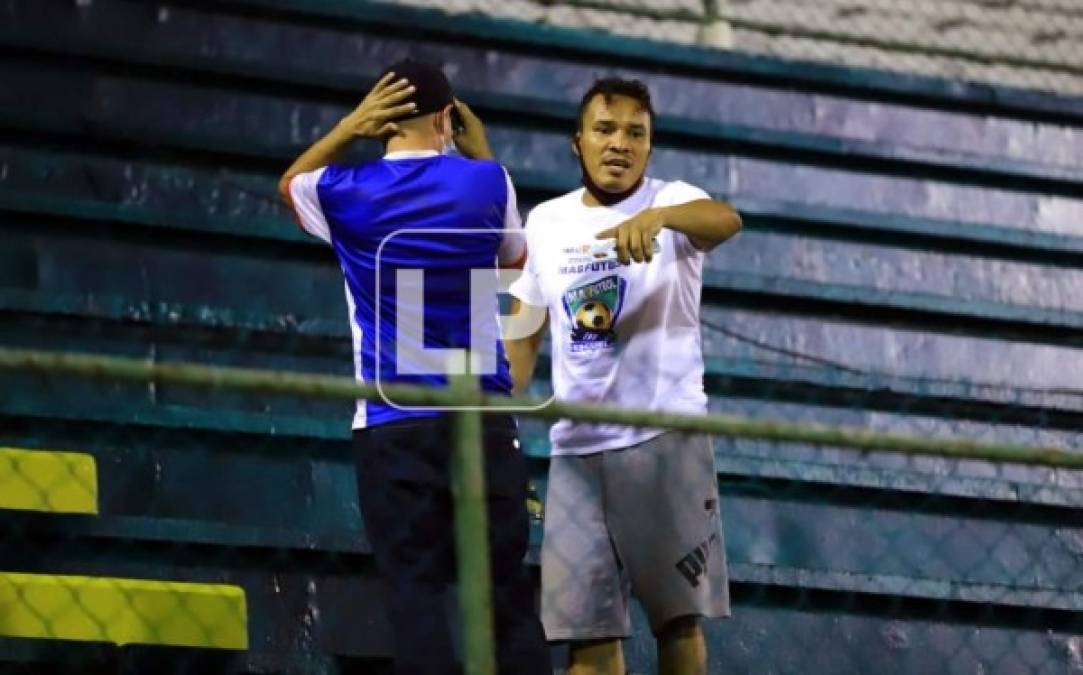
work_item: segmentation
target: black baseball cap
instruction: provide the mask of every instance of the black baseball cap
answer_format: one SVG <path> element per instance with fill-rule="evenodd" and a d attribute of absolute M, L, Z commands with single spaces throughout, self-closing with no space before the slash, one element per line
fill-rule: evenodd
<path fill-rule="evenodd" d="M 407 58 L 391 65 L 381 73 L 380 78 L 390 72 L 395 73 L 395 81 L 404 78 L 415 87 L 414 93 L 402 103 L 413 102 L 417 107 L 415 111 L 395 118 L 399 120 L 406 120 L 438 112 L 454 103 L 454 95 L 448 80 L 439 66 L 433 63 Z"/>

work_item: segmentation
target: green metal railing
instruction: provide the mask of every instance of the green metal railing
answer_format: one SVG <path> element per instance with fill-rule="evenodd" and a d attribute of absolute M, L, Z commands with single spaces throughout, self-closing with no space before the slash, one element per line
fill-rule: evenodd
<path fill-rule="evenodd" d="M 524 417 L 613 423 L 757 440 L 837 447 L 860 450 L 1083 469 L 1083 453 L 1071 453 L 1061 449 L 1009 444 L 985 443 L 964 439 L 919 437 L 874 433 L 856 428 L 818 426 L 717 415 L 682 415 L 555 401 L 547 403 L 531 397 L 493 397 L 480 392 L 473 376 L 455 377 L 447 390 L 395 385 L 378 388 L 341 377 L 274 371 L 160 362 L 127 358 L 0 348 L 0 369 L 191 386 L 206 388 L 347 399 L 388 397 L 403 405 L 446 406 L 455 414 L 455 455 L 452 480 L 455 503 L 456 549 L 458 554 L 465 663 L 469 675 L 489 675 L 495 671 L 483 461 L 481 449 L 482 416 L 490 406 L 506 411 L 510 404 L 519 407 Z"/>
<path fill-rule="evenodd" d="M 538 398 L 491 396 L 478 391 L 452 391 L 400 385 L 372 386 L 344 377 L 267 370 L 157 362 L 138 359 L 0 348 L 0 369 L 31 371 L 211 388 L 342 399 L 381 398 L 381 392 L 401 405 L 521 409 L 520 415 L 550 420 L 563 419 L 585 422 L 601 422 L 757 440 L 831 446 L 858 450 L 1037 465 L 1076 469 L 1083 469 L 1083 453 L 1073 453 L 1057 448 L 1004 443 L 986 443 L 966 439 L 922 437 L 876 433 L 850 427 L 835 427 L 749 419 L 724 415 L 689 415 L 625 409 L 578 402 L 548 402 Z"/>
<path fill-rule="evenodd" d="M 495 674 L 493 616 L 491 598 L 490 565 L 488 546 L 488 515 L 486 507 L 486 491 L 482 445 L 482 420 L 479 410 L 467 410 L 456 413 L 454 427 L 455 440 L 451 482 L 454 505 L 455 539 L 459 576 L 459 603 L 462 623 L 464 627 L 463 648 L 465 671 L 470 675 Z M 477 379 L 466 375 L 453 378 L 449 392 L 458 398 L 467 398 L 478 393 Z"/>

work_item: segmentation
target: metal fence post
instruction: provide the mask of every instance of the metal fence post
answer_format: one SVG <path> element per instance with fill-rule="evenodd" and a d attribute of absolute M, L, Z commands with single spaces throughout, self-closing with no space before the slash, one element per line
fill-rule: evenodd
<path fill-rule="evenodd" d="M 700 45 L 718 49 L 733 49 L 735 45 L 733 27 L 729 21 L 724 15 L 727 0 L 703 0 L 703 16 L 697 40 Z"/>
<path fill-rule="evenodd" d="M 488 522 L 481 413 L 474 409 L 454 411 L 454 455 L 452 463 L 452 489 L 454 502 L 460 614 L 463 633 L 464 675 L 493 675 L 495 671 L 494 642 L 488 533 Z M 468 394 L 478 391 L 478 382 L 476 376 L 463 375 L 450 378 L 452 391 Z"/>

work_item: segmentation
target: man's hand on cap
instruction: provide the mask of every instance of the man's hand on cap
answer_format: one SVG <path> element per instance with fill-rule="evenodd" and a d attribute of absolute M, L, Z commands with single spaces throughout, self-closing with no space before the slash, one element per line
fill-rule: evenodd
<path fill-rule="evenodd" d="M 381 78 L 354 111 L 340 121 L 337 128 L 340 133 L 353 137 L 376 139 L 382 138 L 398 132 L 398 127 L 392 120 L 412 112 L 417 108 L 414 102 L 402 103 L 414 93 L 414 87 L 405 79 L 395 80 L 394 72 L 389 72 Z"/>
<path fill-rule="evenodd" d="M 456 98 L 454 102 L 462 121 L 463 131 L 454 136 L 454 142 L 460 153 L 468 158 L 477 159 L 493 159 L 493 154 L 489 146 L 483 124 L 469 106 Z"/>

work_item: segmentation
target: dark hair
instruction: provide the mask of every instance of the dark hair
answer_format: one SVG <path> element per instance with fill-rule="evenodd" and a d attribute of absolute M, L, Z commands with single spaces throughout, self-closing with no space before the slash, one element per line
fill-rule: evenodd
<path fill-rule="evenodd" d="M 650 93 L 646 85 L 638 79 L 626 79 L 618 77 L 606 77 L 596 79 L 580 101 L 578 111 L 576 132 L 581 131 L 585 112 L 588 106 L 595 96 L 601 95 L 608 104 L 613 96 L 625 96 L 636 100 L 647 113 L 650 119 L 650 135 L 653 139 L 655 114 L 652 104 Z"/>

